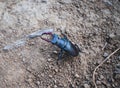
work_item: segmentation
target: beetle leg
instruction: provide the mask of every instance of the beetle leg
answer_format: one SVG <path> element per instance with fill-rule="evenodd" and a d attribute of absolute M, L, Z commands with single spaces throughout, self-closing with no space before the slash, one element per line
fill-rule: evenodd
<path fill-rule="evenodd" d="M 78 45 L 76 44 L 74 44 L 78 51 L 81 52 L 81 51 Z"/>
<path fill-rule="evenodd" d="M 63 35 L 66 40 L 67 38 L 67 37 L 63 32 L 62 35 Z"/>
<path fill-rule="evenodd" d="M 58 56 L 58 60 L 62 59 L 63 52 L 62 48 Z"/>

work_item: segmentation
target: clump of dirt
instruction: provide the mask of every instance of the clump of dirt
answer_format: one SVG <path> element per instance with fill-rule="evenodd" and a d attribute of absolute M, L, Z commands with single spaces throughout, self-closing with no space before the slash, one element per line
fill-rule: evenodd
<path fill-rule="evenodd" d="M 118 0 L 59 0 L 8 0 L 6 1 L 0 0 L 0 88 L 14 88 L 18 87 L 27 88 L 94 88 L 93 80 L 92 77 L 94 68 L 109 55 L 116 49 L 120 47 L 120 1 Z M 60 49 L 57 47 L 38 38 L 29 41 L 29 43 L 24 46 L 11 50 L 7 52 L 3 51 L 4 46 L 8 45 L 8 44 L 20 39 L 29 34 L 38 30 L 41 28 L 52 28 L 56 34 L 60 35 L 61 31 L 64 32 L 71 41 L 79 45 L 82 51 L 78 57 L 71 57 L 65 56 L 58 64 L 56 63 Z M 96 71 L 96 83 L 99 88 L 119 88 L 120 84 L 120 51 L 119 51 L 114 55 Z"/>

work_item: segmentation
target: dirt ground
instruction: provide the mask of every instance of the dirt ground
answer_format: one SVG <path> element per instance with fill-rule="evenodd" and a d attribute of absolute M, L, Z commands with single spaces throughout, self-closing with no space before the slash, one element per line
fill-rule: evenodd
<path fill-rule="evenodd" d="M 92 78 L 93 72 L 96 66 L 115 50 L 120 47 L 120 0 L 0 0 L 0 88 L 94 88 L 94 86 Z M 55 33 L 60 35 L 61 31 L 64 32 L 71 41 L 79 45 L 82 51 L 77 57 L 71 57 L 65 56 L 57 65 L 56 63 L 57 57 L 58 59 L 59 48 L 38 38 L 34 39 L 30 41 L 24 46 L 8 51 L 3 51 L 4 46 L 5 46 L 25 36 L 26 35 L 43 28 L 53 28 Z M 119 51 L 114 55 L 97 70 L 96 75 L 96 83 L 99 88 L 120 88 L 120 51 Z"/>

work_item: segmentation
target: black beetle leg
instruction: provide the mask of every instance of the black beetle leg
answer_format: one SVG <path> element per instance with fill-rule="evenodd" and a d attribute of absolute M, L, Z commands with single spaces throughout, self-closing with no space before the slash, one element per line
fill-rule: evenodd
<path fill-rule="evenodd" d="M 63 52 L 62 48 L 58 56 L 58 62 L 61 58 L 62 59 Z"/>
<path fill-rule="evenodd" d="M 58 56 L 58 58 L 56 63 L 57 63 L 58 66 L 59 64 L 59 60 L 63 59 L 62 58 L 63 52 L 62 48 Z"/>
<path fill-rule="evenodd" d="M 63 32 L 62 35 L 63 35 L 66 40 L 67 38 L 67 37 Z"/>
<path fill-rule="evenodd" d="M 74 45 L 77 49 L 80 53 L 81 51 L 78 45 L 76 44 L 74 44 Z"/>

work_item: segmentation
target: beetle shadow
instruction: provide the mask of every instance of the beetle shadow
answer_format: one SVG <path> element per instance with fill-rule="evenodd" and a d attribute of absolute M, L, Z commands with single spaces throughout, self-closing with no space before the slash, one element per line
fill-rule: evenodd
<path fill-rule="evenodd" d="M 60 53 L 60 49 L 56 47 L 52 47 L 51 50 L 52 52 L 54 50 L 58 52 L 56 53 L 51 52 L 50 57 L 51 55 L 51 58 L 55 59 L 53 60 L 56 65 L 61 66 L 65 65 L 66 61 L 67 63 L 72 62 L 73 62 L 74 57 L 72 56 L 68 53 L 64 51 L 62 56 L 61 59 L 58 59 L 58 57 Z"/>
<path fill-rule="evenodd" d="M 73 58 L 75 57 L 73 57 L 67 53 L 65 52 L 60 60 L 56 60 L 57 65 L 60 66 L 58 65 L 62 66 L 61 65 L 63 66 L 66 62 L 73 62 Z"/>

